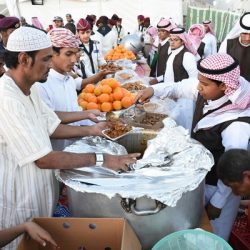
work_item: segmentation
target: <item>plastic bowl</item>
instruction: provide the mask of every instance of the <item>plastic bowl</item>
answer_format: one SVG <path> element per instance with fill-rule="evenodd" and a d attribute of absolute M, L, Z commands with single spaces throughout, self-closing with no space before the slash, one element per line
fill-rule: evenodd
<path fill-rule="evenodd" d="M 188 230 L 184 230 L 176 232 L 166 236 L 156 243 L 152 249 L 153 250 L 233 250 L 233 249 L 225 240 L 214 234 L 208 232 L 201 229 L 190 229 Z"/>

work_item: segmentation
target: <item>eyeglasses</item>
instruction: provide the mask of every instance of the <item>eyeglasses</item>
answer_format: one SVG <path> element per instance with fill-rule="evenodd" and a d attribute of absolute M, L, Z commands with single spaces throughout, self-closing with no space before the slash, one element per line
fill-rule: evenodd
<path fill-rule="evenodd" d="M 177 38 L 171 39 L 170 37 L 169 42 L 177 42 L 182 40 Z"/>

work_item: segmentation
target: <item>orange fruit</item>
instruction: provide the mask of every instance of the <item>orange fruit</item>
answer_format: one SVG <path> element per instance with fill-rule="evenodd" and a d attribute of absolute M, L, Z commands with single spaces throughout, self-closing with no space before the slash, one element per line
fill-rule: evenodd
<path fill-rule="evenodd" d="M 121 88 L 122 91 L 124 96 L 130 96 L 131 94 L 127 89 L 123 88 Z"/>
<path fill-rule="evenodd" d="M 84 87 L 84 92 L 89 93 L 93 93 L 95 88 L 95 85 L 93 84 L 87 84 L 85 88 Z"/>
<path fill-rule="evenodd" d="M 121 103 L 124 108 L 126 108 L 130 107 L 133 103 L 133 101 L 131 97 L 126 96 L 122 98 Z"/>
<path fill-rule="evenodd" d="M 133 103 L 135 103 L 135 99 L 137 95 L 135 93 L 131 93 L 130 97 Z"/>
<path fill-rule="evenodd" d="M 96 88 L 95 86 L 94 93 L 97 97 L 98 96 L 101 94 L 102 94 L 102 90 L 101 86 L 97 86 Z"/>
<path fill-rule="evenodd" d="M 110 78 L 109 85 L 113 90 L 118 87 L 120 87 L 120 83 L 115 79 L 114 78 Z"/>
<path fill-rule="evenodd" d="M 84 99 L 84 97 L 86 93 L 83 92 L 79 94 L 78 98 L 80 98 Z"/>
<path fill-rule="evenodd" d="M 122 89 L 123 88 L 117 87 L 113 92 L 113 98 L 114 100 L 118 100 L 118 101 L 122 99 L 124 95 Z"/>
<path fill-rule="evenodd" d="M 92 96 L 89 96 L 87 100 L 88 102 L 92 102 L 97 103 L 97 97 L 94 95 L 90 95 Z"/>
<path fill-rule="evenodd" d="M 102 88 L 102 93 L 110 94 L 112 92 L 112 88 L 108 85 L 103 85 Z"/>
<path fill-rule="evenodd" d="M 98 97 L 98 101 L 102 103 L 107 102 L 109 102 L 110 99 L 109 94 L 104 93 L 99 96 Z"/>
<path fill-rule="evenodd" d="M 118 110 L 122 109 L 122 106 L 121 101 L 114 101 L 113 104 L 113 109 Z"/>
<path fill-rule="evenodd" d="M 104 79 L 99 83 L 102 85 L 109 85 L 109 82 L 108 84 L 109 80 L 110 79 Z"/>
<path fill-rule="evenodd" d="M 85 111 L 87 108 L 87 106 L 88 102 L 83 100 L 80 102 L 79 101 L 79 106 L 81 106 Z"/>
<path fill-rule="evenodd" d="M 92 96 L 94 95 L 91 93 L 85 93 L 84 98 L 85 101 L 89 101 L 87 100 Z"/>
<path fill-rule="evenodd" d="M 79 98 L 79 96 L 77 100 L 79 105 L 81 101 L 85 101 L 84 100 L 83 98 Z"/>
<path fill-rule="evenodd" d="M 114 100 L 113 93 L 109 94 L 109 96 L 110 100 L 108 101 L 113 102 Z"/>
<path fill-rule="evenodd" d="M 101 105 L 101 111 L 106 112 L 107 112 L 111 111 L 113 107 L 112 104 L 113 103 L 107 102 L 103 102 Z"/>
<path fill-rule="evenodd" d="M 94 102 L 91 102 L 87 103 L 86 109 L 89 110 L 94 109 L 98 109 L 98 104 Z"/>

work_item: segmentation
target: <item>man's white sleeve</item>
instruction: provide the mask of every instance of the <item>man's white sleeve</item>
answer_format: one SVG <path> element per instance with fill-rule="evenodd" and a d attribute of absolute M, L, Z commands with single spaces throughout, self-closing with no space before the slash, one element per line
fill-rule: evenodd
<path fill-rule="evenodd" d="M 159 83 L 151 86 L 154 90 L 154 95 L 158 97 L 162 97 L 177 98 L 185 98 L 189 99 L 196 100 L 198 93 L 197 87 L 198 85 L 198 79 L 196 78 L 189 78 L 183 80 L 179 82 L 167 83 Z"/>
<path fill-rule="evenodd" d="M 222 138 L 222 143 L 225 148 L 225 152 L 226 151 L 230 149 L 235 148 L 247 149 L 250 136 L 250 125 L 246 123 L 242 122 L 234 122 L 228 126 L 221 134 Z M 218 208 L 223 208 L 223 207 L 227 201 L 227 199 L 231 193 L 232 192 L 231 188 L 225 186 L 221 180 L 218 180 L 217 187 L 217 189 L 210 200 L 210 203 L 214 206 Z"/>
<path fill-rule="evenodd" d="M 197 78 L 198 74 L 197 66 L 196 61 L 196 59 L 194 55 L 189 52 L 187 52 L 184 54 L 183 61 L 183 66 L 187 72 L 189 77 L 190 78 L 195 77 L 193 78 Z"/>

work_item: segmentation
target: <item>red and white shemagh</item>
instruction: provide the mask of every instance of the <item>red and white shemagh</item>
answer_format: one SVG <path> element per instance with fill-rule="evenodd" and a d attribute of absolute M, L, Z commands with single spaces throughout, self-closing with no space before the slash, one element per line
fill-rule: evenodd
<path fill-rule="evenodd" d="M 179 33 L 173 34 L 169 33 L 172 35 L 177 36 L 183 41 L 186 48 L 186 49 L 194 55 L 198 54 L 197 53 L 197 50 L 192 43 L 192 42 L 189 37 L 187 33 L 184 31 L 183 33 Z M 175 28 L 170 31 L 178 30 L 180 28 Z"/>
<path fill-rule="evenodd" d="M 195 48 L 198 49 L 205 35 L 205 29 L 203 25 L 199 24 L 194 24 L 189 28 L 188 35 Z"/>
<path fill-rule="evenodd" d="M 223 82 L 226 86 L 225 95 L 228 96 L 229 100 L 232 100 L 232 104 L 228 105 L 218 111 L 222 111 L 236 109 L 244 109 L 249 106 L 250 102 L 250 83 L 246 84 L 247 81 L 242 77 L 240 77 L 240 69 L 238 64 L 236 67 L 229 71 L 225 73 L 218 74 L 206 73 L 199 71 L 200 74 L 206 78 Z M 222 70 L 232 65 L 235 61 L 230 55 L 226 54 L 214 54 L 216 55 L 211 55 L 201 61 L 200 66 L 205 69 L 210 70 Z M 236 92 L 241 87 L 240 93 Z"/>
<path fill-rule="evenodd" d="M 161 18 L 157 25 L 158 30 L 159 29 L 163 29 L 169 32 L 170 32 L 171 29 L 176 28 L 176 25 L 171 19 Z"/>
<path fill-rule="evenodd" d="M 211 21 L 204 21 L 203 24 L 207 25 L 209 29 L 209 31 L 212 35 L 216 36 L 216 35 L 213 29 L 213 25 Z"/>
<path fill-rule="evenodd" d="M 80 43 L 80 41 L 70 30 L 63 28 L 54 28 L 48 32 L 48 34 L 51 40 L 52 44 L 52 46 L 62 48 L 78 48 Z"/>

